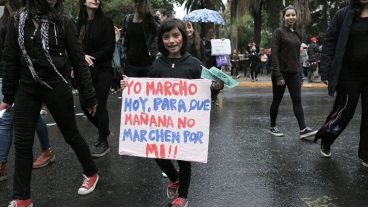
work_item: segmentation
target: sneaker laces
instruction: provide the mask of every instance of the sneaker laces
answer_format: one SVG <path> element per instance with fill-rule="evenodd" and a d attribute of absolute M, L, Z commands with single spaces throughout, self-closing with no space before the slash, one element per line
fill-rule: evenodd
<path fill-rule="evenodd" d="M 172 205 L 184 206 L 185 202 L 184 198 L 183 198 L 177 197 L 179 198 L 174 199 L 172 203 Z"/>
<path fill-rule="evenodd" d="M 89 187 L 90 178 L 84 175 L 83 176 L 83 182 L 81 186 L 81 188 L 83 188 L 88 189 Z"/>

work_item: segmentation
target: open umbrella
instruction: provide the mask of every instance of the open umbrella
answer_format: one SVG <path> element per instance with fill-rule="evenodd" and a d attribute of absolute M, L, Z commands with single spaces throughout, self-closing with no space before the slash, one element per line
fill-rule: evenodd
<path fill-rule="evenodd" d="M 184 21 L 188 21 L 202 23 L 213 23 L 223 25 L 225 25 L 225 22 L 223 18 L 219 12 L 213 10 L 205 9 L 197 9 L 199 10 L 194 10 L 186 15 L 183 19 Z"/>

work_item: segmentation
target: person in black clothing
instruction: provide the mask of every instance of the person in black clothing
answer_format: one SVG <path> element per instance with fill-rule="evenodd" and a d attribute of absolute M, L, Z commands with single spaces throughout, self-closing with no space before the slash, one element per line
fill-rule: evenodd
<path fill-rule="evenodd" d="M 259 71 L 260 64 L 259 55 L 259 47 L 254 43 L 256 42 L 253 42 L 248 45 L 247 50 L 249 54 L 249 63 L 250 71 L 252 82 L 257 81 L 258 81 L 258 78 L 257 78 Z"/>
<path fill-rule="evenodd" d="M 91 193 L 95 188 L 99 178 L 97 173 L 97 169 L 91 157 L 88 145 L 77 129 L 74 111 L 73 98 L 71 88 L 65 78 L 67 74 L 65 68 L 66 58 L 65 54 L 68 53 L 73 66 L 75 75 L 80 85 L 80 94 L 85 100 L 89 113 L 94 114 L 97 106 L 96 94 L 92 85 L 90 73 L 85 63 L 83 54 L 77 36 L 75 25 L 72 20 L 64 15 L 62 1 L 56 0 L 28 0 L 26 8 L 19 10 L 9 24 L 5 44 L 5 48 L 3 56 L 5 67 L 3 75 L 3 89 L 4 98 L 0 106 L 0 110 L 8 108 L 15 102 L 14 111 L 15 164 L 13 190 L 13 200 L 9 206 L 33 206 L 30 196 L 30 188 L 33 158 L 32 148 L 36 123 L 42 104 L 46 105 L 68 143 L 76 154 L 83 168 L 83 183 L 78 190 L 78 194 L 83 195 Z"/>
<path fill-rule="evenodd" d="M 240 78 L 239 71 L 239 65 L 240 59 L 238 53 L 236 49 L 234 49 L 232 54 L 230 56 L 231 63 L 231 67 L 232 75 L 233 75 L 237 78 Z"/>
<path fill-rule="evenodd" d="M 107 101 L 113 76 L 112 58 L 115 47 L 115 32 L 113 23 L 111 19 L 105 16 L 101 8 L 101 4 L 99 0 L 80 0 L 80 11 L 78 21 L 79 38 L 81 42 L 85 55 L 85 60 L 89 67 L 91 73 L 93 86 L 95 87 L 98 103 L 97 110 L 95 116 L 91 116 L 86 109 L 86 103 L 81 97 L 80 102 L 85 114 L 98 130 L 99 135 L 91 151 L 93 157 L 99 157 L 103 156 L 110 151 L 107 138 L 110 134 L 109 125 L 109 118 L 107 108 Z"/>
<path fill-rule="evenodd" d="M 323 157 L 331 157 L 330 147 L 346 127 L 353 116 L 360 97 L 361 97 L 361 114 L 360 139 L 358 155 L 361 160 L 363 166 L 368 167 L 368 72 L 367 68 L 368 50 L 368 0 L 352 0 L 349 5 L 339 10 L 335 15 L 326 33 L 322 49 L 321 64 L 320 72 L 322 81 L 328 84 L 329 95 L 333 96 L 336 91 L 337 95 L 331 112 L 323 125 L 319 130 L 315 137 L 315 141 L 321 138 L 321 153 Z"/>
<path fill-rule="evenodd" d="M 158 36 L 159 38 L 159 49 L 162 54 L 153 64 L 150 73 L 150 77 L 163 78 L 200 79 L 201 73 L 201 67 L 202 63 L 196 58 L 186 52 L 186 47 L 188 39 L 184 23 L 178 19 L 168 19 L 161 25 Z M 161 169 L 169 177 L 170 182 L 167 188 L 167 196 L 171 199 L 173 199 L 171 203 L 173 207 L 184 207 L 188 205 L 187 197 L 191 176 L 191 162 L 178 160 L 179 170 L 179 174 L 170 160 L 156 159 L 157 163 Z M 121 82 L 121 86 L 124 90 L 127 84 L 127 78 L 124 78 Z"/>
<path fill-rule="evenodd" d="M 148 5 L 147 0 L 134 0 L 134 15 L 128 14 L 124 19 L 122 28 L 121 33 L 122 31 L 123 42 L 125 58 L 125 65 L 124 72 L 126 76 L 133 77 L 147 77 L 150 68 L 152 64 L 155 59 L 158 52 L 157 47 L 157 29 L 159 24 L 156 19 L 151 13 Z"/>
<path fill-rule="evenodd" d="M 320 53 L 318 43 L 317 45 L 317 41 L 318 41 L 316 37 L 313 37 L 309 40 L 311 40 L 311 44 L 309 46 L 307 51 L 308 53 L 309 70 L 308 71 L 308 82 L 313 82 L 313 74 L 316 72 L 318 65 L 320 57 Z"/>
<path fill-rule="evenodd" d="M 287 85 L 292 100 L 294 113 L 297 119 L 300 130 L 300 140 L 313 135 L 318 131 L 313 130 L 305 125 L 304 116 L 301 99 L 302 73 L 300 66 L 300 53 L 301 39 L 299 33 L 295 31 L 295 25 L 297 14 L 296 9 L 292 6 L 288 6 L 283 10 L 284 26 L 275 30 L 272 37 L 272 58 L 273 62 L 272 79 L 273 99 L 270 110 L 271 126 L 269 130 L 269 133 L 275 136 L 283 136 L 283 135 L 276 126 L 276 120 L 279 106 L 283 97 Z"/>

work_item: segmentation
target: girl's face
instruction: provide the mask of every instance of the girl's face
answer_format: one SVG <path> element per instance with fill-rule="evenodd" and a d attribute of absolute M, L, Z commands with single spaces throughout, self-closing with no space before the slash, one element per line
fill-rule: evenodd
<path fill-rule="evenodd" d="M 163 44 L 165 48 L 169 53 L 169 57 L 172 58 L 177 58 L 181 57 L 181 50 L 183 43 L 183 38 L 181 33 L 179 29 L 178 28 L 174 28 L 168 32 L 166 32 L 162 35 L 163 43 Z"/>
<path fill-rule="evenodd" d="M 100 5 L 100 0 L 85 0 L 85 4 L 88 10 L 89 9 L 98 9 Z"/>
<path fill-rule="evenodd" d="M 297 18 L 296 11 L 293 9 L 289 9 L 287 10 L 286 11 L 284 16 L 284 20 L 286 24 L 286 26 L 293 26 L 295 23 Z"/>
<path fill-rule="evenodd" d="M 51 8 L 54 8 L 57 2 L 57 0 L 47 0 L 48 3 Z"/>
<path fill-rule="evenodd" d="M 192 37 L 194 32 L 194 30 L 193 26 L 191 22 L 188 22 L 186 25 L 186 29 L 187 31 L 188 37 Z"/>

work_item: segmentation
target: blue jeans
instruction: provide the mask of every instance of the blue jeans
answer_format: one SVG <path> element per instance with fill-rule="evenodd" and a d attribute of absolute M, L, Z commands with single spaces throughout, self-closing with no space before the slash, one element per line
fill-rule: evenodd
<path fill-rule="evenodd" d="M 0 162 L 5 163 L 7 162 L 7 160 L 10 148 L 12 142 L 13 134 L 13 109 L 11 108 L 5 111 L 2 118 L 1 116 L 0 120 Z"/>
<path fill-rule="evenodd" d="M 4 112 L 3 117 L 0 118 L 0 162 L 5 163 L 7 162 L 7 160 L 13 137 L 13 108 L 10 108 Z M 43 119 L 39 116 L 36 127 L 36 131 L 39 138 L 40 144 L 43 151 L 48 149 L 50 146 L 48 134 L 47 126 Z M 3 96 L 1 89 L 2 87 L 2 81 L 0 78 L 0 97 L 2 100 Z"/>

